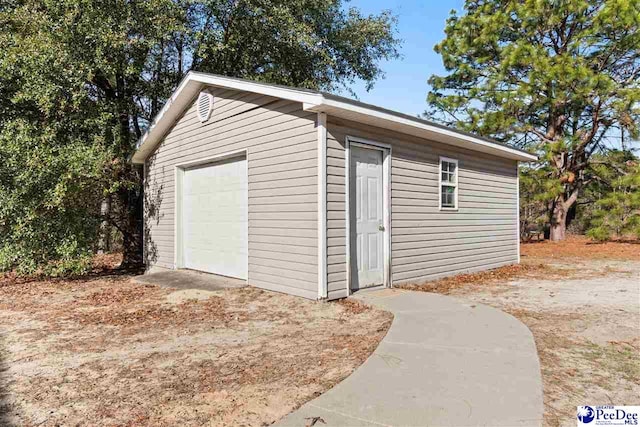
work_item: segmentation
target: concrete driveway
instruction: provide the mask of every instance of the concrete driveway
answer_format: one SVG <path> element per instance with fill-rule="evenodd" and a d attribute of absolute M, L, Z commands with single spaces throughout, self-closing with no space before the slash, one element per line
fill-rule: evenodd
<path fill-rule="evenodd" d="M 327 392 L 306 404 L 279 422 L 279 426 L 397 426 L 541 425 L 543 412 L 542 384 L 538 357 L 532 334 L 526 326 L 510 315 L 485 305 L 464 303 L 453 298 L 435 294 L 386 289 L 379 291 L 358 294 L 356 298 L 391 311 L 395 317 L 389 332 L 369 359 L 349 377 Z"/>
<path fill-rule="evenodd" d="M 550 269 L 541 274 L 490 284 L 473 284 L 450 290 L 451 296 L 472 303 L 486 304 L 512 314 L 528 326 L 534 335 L 541 365 L 545 398 L 545 425 L 575 426 L 576 406 L 596 402 L 620 405 L 633 405 L 639 402 L 640 388 L 640 262 L 628 260 L 576 259 L 537 259 L 530 263 L 542 263 Z M 559 258 L 564 253 L 561 245 L 557 251 Z M 598 248 L 607 249 L 606 245 L 593 245 Z M 640 252 L 640 244 L 635 251 Z"/>

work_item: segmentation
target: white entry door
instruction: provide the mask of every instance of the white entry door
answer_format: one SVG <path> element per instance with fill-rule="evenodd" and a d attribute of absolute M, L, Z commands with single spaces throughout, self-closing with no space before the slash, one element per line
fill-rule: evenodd
<path fill-rule="evenodd" d="M 247 229 L 248 219 L 248 192 L 247 161 L 243 158 L 185 170 L 183 178 L 183 235 L 182 233 L 184 267 L 196 270 L 243 279 L 247 279 L 248 273 L 247 259 L 248 255 Z"/>
<path fill-rule="evenodd" d="M 353 214 L 355 245 L 355 263 L 351 262 L 357 267 L 352 269 L 352 289 L 359 289 L 383 284 L 384 271 L 383 256 L 384 227 L 383 210 L 383 154 L 380 150 L 363 148 L 359 146 L 353 146 L 351 150 L 352 198 L 351 207 Z"/>

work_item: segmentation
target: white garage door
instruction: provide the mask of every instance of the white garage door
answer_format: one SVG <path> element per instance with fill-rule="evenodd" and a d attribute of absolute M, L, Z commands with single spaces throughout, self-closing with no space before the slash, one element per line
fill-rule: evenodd
<path fill-rule="evenodd" d="M 247 237 L 248 211 L 247 207 L 248 199 L 247 168 L 246 158 L 185 170 L 183 180 L 183 246 L 184 266 L 188 268 L 247 280 L 248 273 L 247 268 L 248 246 Z"/>

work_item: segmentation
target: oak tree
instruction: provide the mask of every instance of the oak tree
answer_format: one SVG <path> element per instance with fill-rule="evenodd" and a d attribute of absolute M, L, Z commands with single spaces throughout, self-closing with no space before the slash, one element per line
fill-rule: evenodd
<path fill-rule="evenodd" d="M 0 234 L 0 270 L 17 267 L 23 271 L 80 269 L 74 261 L 88 259 L 96 244 L 101 222 L 106 221 L 121 232 L 125 266 L 141 263 L 141 171 L 129 162 L 137 141 L 182 77 L 191 69 L 269 82 L 333 91 L 347 89 L 356 81 L 364 81 L 369 87 L 383 75 L 379 62 L 398 57 L 394 17 L 388 12 L 367 16 L 337 0 L 8 0 L 0 4 Z M 106 198 L 114 202 L 111 211 L 100 210 L 100 203 Z"/>

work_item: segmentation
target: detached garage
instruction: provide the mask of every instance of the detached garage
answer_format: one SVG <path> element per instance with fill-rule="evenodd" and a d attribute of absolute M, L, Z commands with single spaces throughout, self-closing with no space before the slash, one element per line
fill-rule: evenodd
<path fill-rule="evenodd" d="M 536 160 L 533 155 L 495 142 L 409 116 L 333 95 L 193 72 L 187 75 L 140 142 L 132 161 L 144 165 L 145 217 L 145 255 L 148 271 L 185 268 L 242 279 L 254 286 L 314 299 L 336 299 L 362 288 L 425 281 L 452 274 L 487 269 L 519 262 L 518 227 L 518 162 Z"/>

